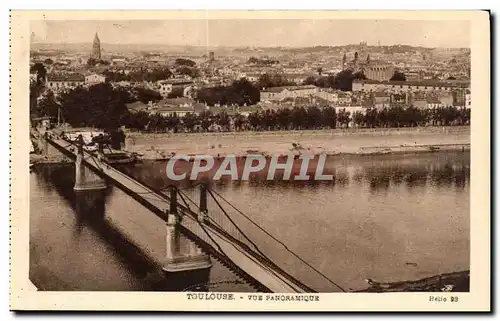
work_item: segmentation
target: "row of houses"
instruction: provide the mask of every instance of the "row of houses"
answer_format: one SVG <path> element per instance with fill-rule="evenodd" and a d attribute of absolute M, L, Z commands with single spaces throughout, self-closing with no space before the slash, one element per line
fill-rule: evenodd
<path fill-rule="evenodd" d="M 164 99 L 157 102 L 150 102 L 146 104 L 139 101 L 127 104 L 127 107 L 130 112 L 135 113 L 142 111 L 147 113 L 160 115 L 165 117 L 172 116 L 184 117 L 188 114 L 194 114 L 198 115 L 206 110 L 216 114 L 224 112 L 230 116 L 234 116 L 240 114 L 246 117 L 251 113 L 259 109 L 259 105 L 251 106 L 214 106 L 210 107 L 205 104 L 198 102 L 191 98 L 187 97 L 176 98 Z"/>
<path fill-rule="evenodd" d="M 77 73 L 73 73 L 71 74 L 47 74 L 45 81 L 45 85 L 52 90 L 69 89 L 75 88 L 82 85 L 94 85 L 100 83 L 106 82 L 106 77 L 102 75 L 98 74 L 91 74 L 85 75 Z"/>
<path fill-rule="evenodd" d="M 382 91 L 405 92 L 419 91 L 432 92 L 437 91 L 446 92 L 450 92 L 456 89 L 470 89 L 470 80 L 452 80 L 442 81 L 434 80 L 412 81 L 387 81 L 365 80 L 354 80 L 352 86 L 352 92 L 365 91 Z"/>
<path fill-rule="evenodd" d="M 100 74 L 94 73 L 86 75 L 79 73 L 74 73 L 54 74 L 50 73 L 46 75 L 45 84 L 50 90 L 72 89 L 84 85 L 93 85 L 106 82 L 106 76 Z M 180 79 L 169 79 L 148 83 L 147 87 L 156 90 L 165 98 L 171 93 L 176 90 L 180 90 L 180 93 L 184 96 L 189 96 L 189 90 L 193 89 L 195 85 L 192 80 Z M 116 84 L 125 87 L 133 85 L 130 81 L 122 81 Z M 36 79 L 36 75 L 31 75 L 31 78 Z"/>
<path fill-rule="evenodd" d="M 344 92 L 328 88 L 319 88 L 311 85 L 305 86 L 292 86 L 268 88 L 261 91 L 259 99 L 263 102 L 283 102 L 291 99 L 293 104 L 304 99 L 308 100 L 307 104 L 326 104 L 332 106 L 343 106 L 345 107 L 358 105 L 368 107 L 384 108 L 399 105 L 412 105 L 418 108 L 432 108 L 440 106 L 464 106 L 470 109 L 471 103 L 470 81 L 450 81 L 444 82 L 434 81 L 406 82 L 394 81 L 386 82 L 363 80 L 353 82 L 353 92 Z"/>

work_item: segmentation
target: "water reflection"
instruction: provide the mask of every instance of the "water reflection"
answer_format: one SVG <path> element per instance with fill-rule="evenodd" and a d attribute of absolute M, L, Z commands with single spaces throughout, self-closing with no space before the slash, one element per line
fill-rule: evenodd
<path fill-rule="evenodd" d="M 398 186 L 402 184 L 409 188 L 424 187 L 428 184 L 439 187 L 447 188 L 454 187 L 464 189 L 470 178 L 469 152 L 448 152 L 438 154 L 416 155 L 365 156 L 365 159 L 353 156 L 348 157 L 338 156 L 331 156 L 327 159 L 326 166 L 327 173 L 332 175 L 332 180 L 317 181 L 312 177 L 308 180 L 283 180 L 283 172 L 278 170 L 274 180 L 268 180 L 266 174 L 250 175 L 248 181 L 233 180 L 224 175 L 220 180 L 208 182 L 219 188 L 223 189 L 230 188 L 239 188 L 244 185 L 251 187 L 288 189 L 289 188 L 327 188 L 336 186 L 348 188 L 351 184 L 367 185 L 373 193 L 388 189 L 392 186 Z M 168 180 L 165 169 L 166 161 L 145 161 L 132 167 L 133 166 L 123 166 L 119 169 L 141 181 L 158 189 L 162 189 L 172 184 L 177 185 L 182 188 L 194 187 L 198 182 L 187 179 L 180 181 Z"/>
<path fill-rule="evenodd" d="M 137 244 L 135 238 L 129 238 L 124 232 L 122 222 L 117 222 L 115 218 L 125 218 L 125 222 L 144 216 L 155 217 L 140 205 L 130 208 L 126 205 L 130 197 L 112 187 L 96 191 L 74 191 L 74 164 L 37 166 L 32 173 L 36 178 L 32 180 L 36 186 L 32 190 L 37 196 L 32 197 L 32 211 L 30 217 L 32 226 L 36 227 L 30 237 L 30 277 L 41 290 L 109 290 L 114 291 L 125 290 L 148 291 L 180 291 L 188 287 L 195 287 L 197 291 L 207 291 L 210 280 L 209 270 L 193 273 L 188 277 L 165 274 L 160 263 L 151 256 L 150 250 L 161 250 L 165 235 L 144 247 Z M 64 211 L 64 207 L 51 198 L 62 200 L 71 210 L 70 214 Z M 225 278 L 232 276 L 230 272 L 221 271 L 217 265 L 215 277 L 220 278 L 219 274 L 226 273 Z M 56 280 L 69 280 L 73 285 L 61 286 Z M 90 265 L 93 272 L 85 277 L 80 276 Z M 46 202 L 37 197 L 50 195 L 51 202 Z M 70 265 L 74 266 L 73 271 L 65 271 L 63 267 Z M 133 223 L 127 226 L 129 232 L 136 228 Z M 101 277 L 107 284 L 96 283 Z M 54 230 L 54 222 L 62 226 Z M 248 293 L 248 286 L 244 285 L 242 290 Z M 74 247 L 85 251 L 70 251 Z M 47 256 L 47 252 L 55 254 Z M 145 234 L 142 230 L 136 231 Z"/>
<path fill-rule="evenodd" d="M 251 176 L 249 181 L 220 180 L 211 183 L 223 196 L 320 270 L 346 288 L 364 287 L 363 278 L 394 281 L 424 277 L 434 274 L 468 268 L 469 246 L 469 202 L 470 166 L 469 153 L 441 152 L 421 155 L 337 156 L 329 158 L 326 164 L 334 179 L 330 181 L 302 181 L 266 180 L 264 176 Z M 156 268 L 142 251 L 128 241 L 102 214 L 110 209 L 115 217 L 136 217 L 130 226 L 141 228 L 152 225 L 147 219 L 148 215 L 137 215 L 138 208 L 130 208 L 129 197 L 116 189 L 107 189 L 98 210 L 77 210 L 77 197 L 73 191 L 74 166 L 70 164 L 50 168 L 38 167 L 35 172 L 37 188 L 60 194 L 76 213 L 74 233 L 85 246 L 96 246 L 97 242 L 84 235 L 90 228 L 100 242 L 108 244 L 117 260 L 141 281 L 134 288 L 149 289 L 161 289 L 163 285 L 153 276 Z M 122 166 L 120 169 L 148 185 L 160 189 L 174 183 L 166 179 L 164 162 L 147 161 L 133 166 Z M 265 239 L 250 233 L 250 237 L 259 244 L 260 248 L 293 275 L 314 285 L 309 273 L 303 273 L 280 252 L 274 246 L 263 244 Z M 194 200 L 200 199 L 194 188 L 197 182 L 186 180 L 176 183 Z M 45 204 L 38 214 L 48 215 L 50 204 Z M 214 280 L 229 278 L 226 274 L 220 273 Z M 152 241 L 163 245 L 164 238 Z M 406 262 L 414 262 L 418 264 L 409 266 Z M 107 267 L 100 264 L 96 269 Z"/>
<path fill-rule="evenodd" d="M 126 280 L 131 284 L 139 281 L 135 286 L 137 290 L 145 291 L 150 290 L 165 290 L 162 275 L 161 268 L 155 265 L 144 251 L 135 245 L 112 224 L 105 219 L 106 205 L 114 194 L 114 190 L 111 186 L 104 190 L 94 191 L 74 191 L 74 164 L 66 164 L 62 165 L 38 165 L 32 174 L 36 175 L 37 190 L 49 192 L 56 192 L 73 209 L 74 217 L 74 225 L 70 232 L 70 240 L 65 239 L 62 232 L 56 238 L 56 246 L 63 247 L 65 243 L 80 244 L 92 250 L 97 250 L 105 244 L 106 250 L 113 254 L 113 258 L 109 257 L 109 261 L 117 260 L 120 266 L 126 268 L 133 276 L 135 280 Z M 77 266 L 81 258 L 78 253 L 73 253 L 69 256 L 57 257 L 50 268 L 57 269 L 62 263 L 60 259 L 73 261 Z M 46 226 L 45 222 L 41 221 L 37 228 L 39 232 L 45 235 L 53 235 L 50 226 Z M 95 261 L 97 270 L 99 264 L 106 274 L 106 270 L 114 270 L 113 264 Z M 36 262 L 32 262 L 33 274 L 41 269 Z M 102 241 L 89 238 L 88 228 Z M 43 211 L 32 212 L 31 216 L 35 217 L 46 212 L 48 208 Z M 50 244 L 40 244 L 32 240 L 34 246 L 43 248 Z M 89 290 L 105 290 L 101 288 L 92 288 Z M 59 275 L 58 278 L 63 278 L 67 275 Z M 114 271 L 110 273 L 118 273 Z"/>

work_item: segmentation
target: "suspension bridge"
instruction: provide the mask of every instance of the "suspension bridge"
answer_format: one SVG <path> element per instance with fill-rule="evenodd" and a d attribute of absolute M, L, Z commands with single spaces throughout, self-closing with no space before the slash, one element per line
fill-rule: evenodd
<path fill-rule="evenodd" d="M 108 183 L 116 186 L 166 223 L 166 250 L 163 270 L 168 273 L 174 273 L 210 269 L 211 265 L 210 257 L 215 258 L 244 280 L 261 292 L 292 293 L 309 293 L 318 292 L 317 288 L 302 282 L 293 272 L 287 271 L 262 251 L 248 235 L 249 229 L 258 231 L 259 238 L 265 238 L 265 243 L 274 245 L 276 251 L 287 253 L 289 270 L 300 270 L 308 276 L 314 275 L 317 284 L 328 284 L 331 293 L 345 290 L 293 251 L 214 190 L 202 183 L 190 188 L 192 194 L 173 185 L 159 190 L 125 174 L 107 163 L 100 157 L 99 152 L 91 152 L 84 150 L 82 137 L 76 142 L 67 140 L 51 133 L 46 133 L 43 138 L 48 150 L 48 144 L 73 161 L 76 165 L 74 191 L 81 193 L 106 188 Z M 245 220 L 245 231 L 231 215 L 238 215 L 238 221 Z"/>

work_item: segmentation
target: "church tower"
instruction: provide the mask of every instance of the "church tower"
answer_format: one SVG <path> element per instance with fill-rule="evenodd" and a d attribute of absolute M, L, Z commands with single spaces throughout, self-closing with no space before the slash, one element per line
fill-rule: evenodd
<path fill-rule="evenodd" d="M 91 58 L 98 60 L 101 60 L 101 54 L 100 41 L 97 33 L 96 31 L 95 36 L 93 42 L 93 47 L 92 54 Z"/>
<path fill-rule="evenodd" d="M 346 54 L 344 54 L 342 60 L 342 69 L 343 71 L 346 67 L 347 59 Z"/>

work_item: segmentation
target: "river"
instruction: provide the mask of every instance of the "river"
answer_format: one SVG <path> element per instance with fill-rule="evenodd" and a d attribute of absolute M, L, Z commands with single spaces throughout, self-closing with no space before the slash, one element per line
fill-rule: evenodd
<path fill-rule="evenodd" d="M 387 282 L 417 279 L 442 273 L 469 269 L 470 231 L 470 152 L 447 152 L 361 156 L 351 155 L 329 157 L 327 165 L 334 173 L 334 182 L 271 182 L 263 180 L 252 180 L 244 182 L 221 181 L 213 186 L 218 193 L 323 274 L 347 290 L 358 290 L 366 287 L 366 278 Z M 116 188 L 109 188 L 103 208 L 104 221 L 82 217 L 76 210 L 73 186 L 73 164 L 61 165 L 41 165 L 31 173 L 30 192 L 30 277 L 37 287 L 44 290 L 99 290 L 118 291 L 161 290 L 154 266 L 148 258 L 161 256 L 164 250 L 164 226 L 154 215 Z M 264 237 L 241 218 L 234 219 L 269 257 L 288 272 L 319 291 L 339 291 L 334 286 L 291 256 L 281 245 Z M 243 283 L 231 272 L 214 260 L 210 278 L 210 291 L 255 291 L 249 286 Z M 152 161 L 121 168 L 125 172 L 157 188 L 165 186 L 166 182 L 161 171 L 166 164 Z M 142 236 L 132 241 L 127 236 L 127 230 Z"/>

